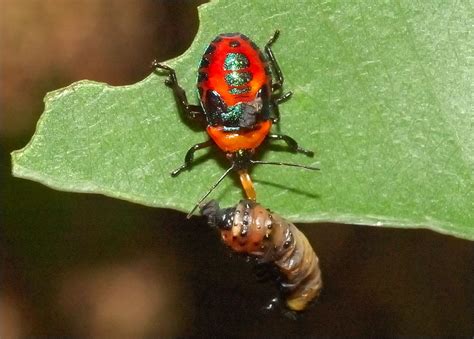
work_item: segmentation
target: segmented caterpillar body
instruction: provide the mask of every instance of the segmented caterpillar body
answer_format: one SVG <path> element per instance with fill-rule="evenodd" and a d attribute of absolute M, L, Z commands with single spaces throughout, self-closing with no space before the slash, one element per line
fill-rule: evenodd
<path fill-rule="evenodd" d="M 235 207 L 221 209 L 216 201 L 212 200 L 201 208 L 201 213 L 207 217 L 210 225 L 219 228 L 223 242 L 235 252 L 247 254 L 259 258 L 261 262 L 271 262 L 277 267 L 283 278 L 280 283 L 285 295 L 286 306 L 292 311 L 303 311 L 320 293 L 322 286 L 321 272 L 319 266 L 319 260 L 306 237 L 293 224 L 276 214 L 272 213 L 259 204 L 249 200 L 243 200 Z"/>

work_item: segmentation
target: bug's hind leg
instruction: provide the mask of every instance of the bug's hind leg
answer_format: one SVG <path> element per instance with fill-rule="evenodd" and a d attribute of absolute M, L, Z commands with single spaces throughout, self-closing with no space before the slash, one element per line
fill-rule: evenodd
<path fill-rule="evenodd" d="M 314 156 L 314 152 L 310 150 L 307 150 L 299 146 L 296 140 L 291 137 L 287 135 L 277 134 L 269 134 L 267 137 L 268 140 L 281 140 L 285 141 L 289 148 L 291 152 L 297 152 L 302 153 L 308 156 L 312 157 Z"/>
<path fill-rule="evenodd" d="M 177 176 L 183 171 L 191 168 L 193 164 L 194 154 L 197 150 L 211 146 L 214 143 L 210 140 L 207 140 L 207 141 L 193 145 L 187 152 L 185 156 L 184 164 L 182 165 L 178 168 L 171 172 L 171 176 L 175 177 Z"/>
<path fill-rule="evenodd" d="M 176 73 L 174 69 L 164 64 L 159 63 L 156 59 L 152 62 L 152 66 L 155 71 L 159 69 L 163 71 L 168 75 L 168 79 L 165 80 L 165 84 L 173 90 L 174 97 L 178 105 L 179 110 L 182 115 L 186 118 L 191 119 L 202 117 L 204 113 L 201 107 L 197 105 L 192 105 L 188 102 L 185 91 L 178 83 Z"/>

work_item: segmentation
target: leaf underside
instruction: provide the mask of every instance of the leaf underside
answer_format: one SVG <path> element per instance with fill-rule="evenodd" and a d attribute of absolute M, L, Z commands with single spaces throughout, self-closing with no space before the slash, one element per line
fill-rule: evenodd
<path fill-rule="evenodd" d="M 189 51 L 167 63 L 176 69 L 181 85 L 187 90 L 190 101 L 197 103 L 195 84 L 197 65 L 206 46 L 218 34 L 224 32 L 242 32 L 262 46 L 277 28 L 281 34 L 273 49 L 285 76 L 285 89 L 293 91 L 293 98 L 281 106 L 280 132 L 292 136 L 304 147 L 316 151 L 315 158 L 285 152 L 285 146 L 260 148 L 257 158 L 321 166 L 320 173 L 285 167 L 258 166 L 251 170 L 260 203 L 293 221 L 315 222 L 320 221 L 413 228 L 422 227 L 468 239 L 474 239 L 473 192 L 474 143 L 473 139 L 472 64 L 473 39 L 470 33 L 473 22 L 469 2 L 421 2 L 289 1 L 285 0 L 244 2 L 221 0 L 200 7 L 200 29 Z M 192 170 L 173 179 L 168 173 L 181 164 L 187 149 L 194 144 L 208 139 L 205 132 L 194 129 L 180 119 L 171 91 L 163 84 L 164 76 L 152 74 L 141 82 L 129 86 L 113 87 L 102 83 L 82 81 L 48 94 L 45 99 L 45 109 L 31 142 L 23 149 L 12 153 L 13 175 L 40 182 L 57 189 L 78 192 L 98 193 L 147 205 L 188 211 L 228 166 L 218 148 L 196 153 L 203 158 Z M 236 177 L 230 177 L 211 195 L 225 205 L 233 205 L 243 196 Z"/>

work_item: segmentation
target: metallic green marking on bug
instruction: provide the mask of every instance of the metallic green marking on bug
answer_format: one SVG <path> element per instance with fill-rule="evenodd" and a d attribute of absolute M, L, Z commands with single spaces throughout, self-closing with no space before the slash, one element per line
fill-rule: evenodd
<path fill-rule="evenodd" d="M 252 74 L 248 72 L 231 72 L 225 75 L 225 80 L 228 85 L 234 87 L 245 85 L 247 83 L 252 79 Z"/>
<path fill-rule="evenodd" d="M 234 87 L 229 90 L 228 92 L 233 95 L 237 95 L 247 93 L 250 91 L 250 87 L 248 85 L 247 87 L 239 88 Z"/>
<path fill-rule="evenodd" d="M 222 120 L 229 123 L 237 122 L 242 115 L 243 111 L 243 108 L 241 103 L 238 104 L 233 106 L 228 107 L 227 112 L 226 112 L 222 114 Z"/>
<path fill-rule="evenodd" d="M 249 67 L 250 63 L 248 59 L 244 54 L 238 53 L 228 53 L 224 62 L 224 70 L 229 70 L 234 71 Z"/>
<path fill-rule="evenodd" d="M 222 113 L 221 116 L 222 121 L 226 127 L 225 131 L 226 130 L 234 130 L 235 128 L 238 124 L 241 117 L 244 112 L 244 106 L 242 103 L 238 103 L 237 105 L 231 106 L 227 109 L 227 112 Z"/>

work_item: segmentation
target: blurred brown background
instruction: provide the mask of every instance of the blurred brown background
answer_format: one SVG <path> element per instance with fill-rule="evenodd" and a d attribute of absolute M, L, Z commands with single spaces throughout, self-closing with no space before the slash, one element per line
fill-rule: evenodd
<path fill-rule="evenodd" d="M 257 284 L 250 264 L 229 254 L 213 231 L 199 217 L 189 221 L 181 213 L 144 207 L 100 196 L 59 192 L 36 183 L 11 177 L 9 152 L 24 146 L 31 136 L 43 107 L 42 99 L 45 93 L 81 79 L 89 79 L 120 85 L 137 82 L 150 73 L 150 63 L 155 57 L 162 61 L 181 54 L 191 43 L 198 27 L 196 6 L 205 1 L 49 0 L 0 0 L 1 102 L 0 141 L 1 172 L 0 245 L 1 282 L 0 299 L 0 338 L 13 338 L 34 335 L 65 335 L 101 337 L 190 336 L 214 336 L 240 337 L 264 335 L 474 335 L 474 252 L 473 243 L 423 230 L 413 231 L 330 224 L 301 225 L 321 259 L 326 287 L 319 303 L 297 321 L 288 320 L 278 312 L 264 313 L 260 309 L 277 291 L 271 283 Z"/>

